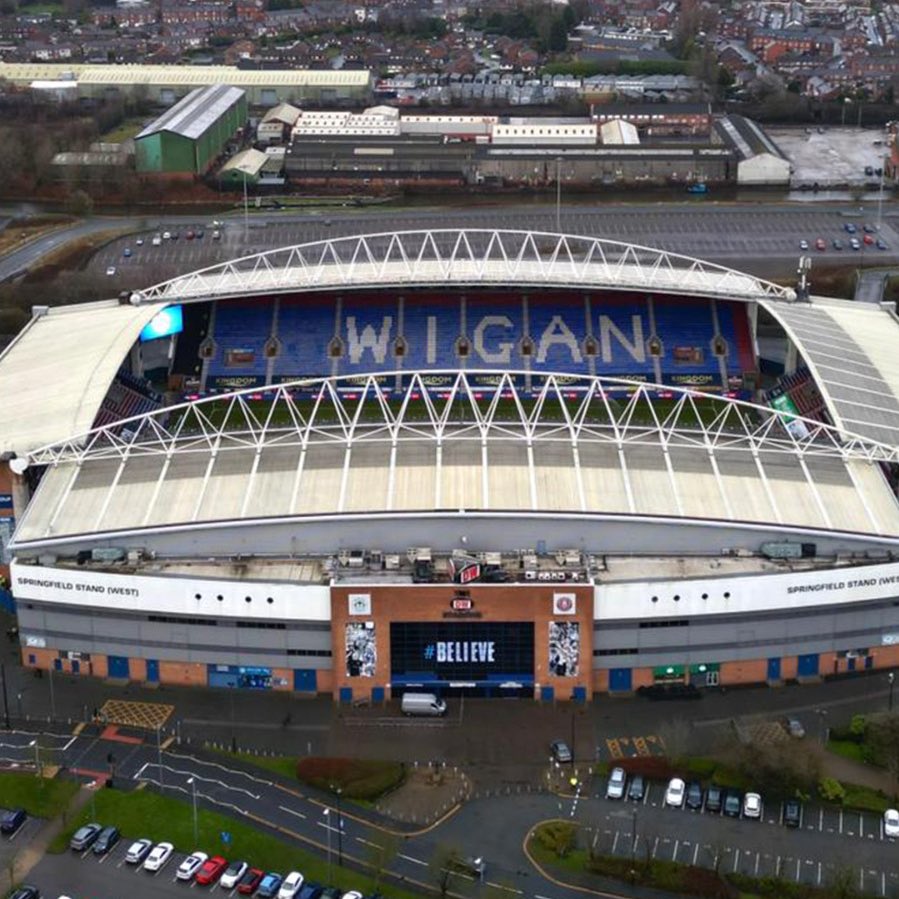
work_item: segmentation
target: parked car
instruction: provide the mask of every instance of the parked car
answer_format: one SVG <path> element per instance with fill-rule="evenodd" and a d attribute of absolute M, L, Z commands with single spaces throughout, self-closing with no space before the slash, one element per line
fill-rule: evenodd
<path fill-rule="evenodd" d="M 111 265 L 106 268 L 106 276 L 111 277 L 116 275 L 116 266 Z"/>
<path fill-rule="evenodd" d="M 111 826 L 107 826 L 102 829 L 92 847 L 93 854 L 102 855 L 110 851 L 118 842 L 120 838 L 120 833 L 117 827 Z"/>
<path fill-rule="evenodd" d="M 360 891 L 352 890 L 347 892 L 342 895 L 341 899 L 364 899 L 363 895 Z"/>
<path fill-rule="evenodd" d="M 552 756 L 557 763 L 571 763 L 573 759 L 572 753 L 567 743 L 560 740 L 551 742 L 550 747 Z"/>
<path fill-rule="evenodd" d="M 799 243 L 799 248 L 802 250 L 807 250 L 809 249 L 809 245 L 806 239 L 801 239 Z"/>
<path fill-rule="evenodd" d="M 321 899 L 342 899 L 342 891 L 336 887 L 327 887 L 322 890 Z"/>
<path fill-rule="evenodd" d="M 878 238 L 876 242 L 877 248 L 881 250 L 887 250 L 888 246 L 882 238 Z"/>
<path fill-rule="evenodd" d="M 823 238 L 818 237 L 815 242 L 816 249 L 823 252 L 826 248 L 826 244 Z"/>
<path fill-rule="evenodd" d="M 25 884 L 23 884 L 11 893 L 9 899 L 41 899 L 41 894 L 39 890 L 36 886 Z"/>
<path fill-rule="evenodd" d="M 783 822 L 785 826 L 796 828 L 800 827 L 802 822 L 802 805 L 800 801 L 796 799 L 788 799 L 784 804 Z"/>
<path fill-rule="evenodd" d="M 173 845 L 168 842 L 161 842 L 155 846 L 144 861 L 143 866 L 145 870 L 150 871 L 157 872 L 163 868 L 170 858 L 174 849 Z"/>
<path fill-rule="evenodd" d="M 723 814 L 730 817 L 740 817 L 742 806 L 742 799 L 741 794 L 737 791 L 729 791 L 724 795 L 723 808 Z"/>
<path fill-rule="evenodd" d="M 844 223 L 844 228 L 847 233 L 852 234 L 857 233 L 857 229 L 855 224 L 851 222 Z"/>
<path fill-rule="evenodd" d="M 657 684 L 640 686 L 637 691 L 638 695 L 644 696 L 653 701 L 683 699 L 693 699 L 697 700 L 702 698 L 702 693 L 693 683 L 687 684 L 678 683 L 674 684 Z"/>
<path fill-rule="evenodd" d="M 16 832 L 24 823 L 27 818 L 27 814 L 25 810 L 21 808 L 17 808 L 7 812 L 0 821 L 0 832 L 10 835 Z"/>
<path fill-rule="evenodd" d="M 637 774 L 632 777 L 629 785 L 627 794 L 629 799 L 635 801 L 643 801 L 645 794 L 645 785 L 644 776 Z"/>
<path fill-rule="evenodd" d="M 707 790 L 706 797 L 706 812 L 720 813 L 722 809 L 723 799 L 723 793 L 722 788 L 715 784 L 710 784 Z"/>
<path fill-rule="evenodd" d="M 486 869 L 486 863 L 482 856 L 460 856 L 456 855 L 451 857 L 448 863 L 449 867 L 464 874 L 479 880 L 483 880 Z"/>
<path fill-rule="evenodd" d="M 832 245 L 835 250 L 843 250 L 843 244 L 842 239 L 836 238 L 832 241 Z"/>
<path fill-rule="evenodd" d="M 125 861 L 130 864 L 141 864 L 153 847 L 152 841 L 146 838 L 142 838 L 132 843 L 126 852 Z"/>
<path fill-rule="evenodd" d="M 83 851 L 91 847 L 98 837 L 103 828 L 99 823 L 91 823 L 84 825 L 75 832 L 70 841 L 70 848 L 76 851 Z"/>
<path fill-rule="evenodd" d="M 228 866 L 227 860 L 221 856 L 213 856 L 205 861 L 201 866 L 195 877 L 196 883 L 200 885 L 208 885 L 216 882 L 222 875 Z"/>
<path fill-rule="evenodd" d="M 164 231 L 162 235 L 162 239 L 165 240 L 170 240 L 172 235 L 170 231 Z"/>
<path fill-rule="evenodd" d="M 151 241 L 152 245 L 157 247 L 161 245 L 162 239 L 161 235 L 158 234 L 153 237 Z"/>
<path fill-rule="evenodd" d="M 883 826 L 884 836 L 893 839 L 899 837 L 899 810 L 893 809 L 888 809 L 884 812 L 883 819 Z"/>
<path fill-rule="evenodd" d="M 237 860 L 231 862 L 224 871 L 221 876 L 220 885 L 223 889 L 231 889 L 236 886 L 246 873 L 249 867 L 247 863 L 243 861 Z"/>
<path fill-rule="evenodd" d="M 208 854 L 198 851 L 191 854 L 184 859 L 178 867 L 176 871 L 176 878 L 180 880 L 187 881 L 192 880 L 201 867 L 208 858 Z"/>
<path fill-rule="evenodd" d="M 138 247 L 143 246 L 144 244 L 144 239 L 142 238 L 137 238 L 135 242 Z"/>
<path fill-rule="evenodd" d="M 806 737 L 804 727 L 799 719 L 795 717 L 787 717 L 784 721 L 784 727 L 787 733 L 792 737 L 799 739 Z"/>
<path fill-rule="evenodd" d="M 686 792 L 686 806 L 691 809 L 698 810 L 702 810 L 704 795 L 702 785 L 697 781 L 692 781 L 687 785 Z"/>
<path fill-rule="evenodd" d="M 671 779 L 666 791 L 664 804 L 669 807 L 679 808 L 683 806 L 685 791 L 685 782 L 680 778 L 675 777 Z"/>
<path fill-rule="evenodd" d="M 296 899 L 320 899 L 323 889 L 319 884 L 307 881 L 303 885 Z"/>
<path fill-rule="evenodd" d="M 863 234 L 863 241 L 865 245 L 874 245 L 875 241 L 873 236 L 869 233 Z"/>
<path fill-rule="evenodd" d="M 259 885 L 264 875 L 262 870 L 255 868 L 249 868 L 240 879 L 237 886 L 238 892 L 243 895 L 249 895 L 253 894 Z"/>
<path fill-rule="evenodd" d="M 268 872 L 262 879 L 257 889 L 256 895 L 261 899 L 275 899 L 280 888 L 282 881 L 281 875 L 274 872 Z"/>
<path fill-rule="evenodd" d="M 876 232 L 876 227 L 866 222 L 863 226 L 864 233 L 868 234 L 872 234 Z M 872 170 L 873 173 L 873 167 Z"/>
<path fill-rule="evenodd" d="M 626 785 L 626 775 L 624 769 L 620 767 L 615 767 L 611 772 L 607 786 L 606 795 L 606 799 L 621 799 L 624 797 Z"/>
<path fill-rule="evenodd" d="M 128 258 L 132 256 L 132 251 L 130 247 L 126 247 L 123 251 L 123 257 Z"/>
<path fill-rule="evenodd" d="M 753 792 L 747 792 L 743 799 L 743 817 L 751 819 L 760 819 L 762 814 L 762 800 L 760 794 Z"/>
<path fill-rule="evenodd" d="M 278 893 L 278 899 L 294 899 L 303 886 L 304 878 L 301 872 L 291 871 L 285 876 Z"/>
<path fill-rule="evenodd" d="M 854 250 L 860 250 L 861 246 L 860 241 L 854 237 L 850 239 L 850 247 Z"/>

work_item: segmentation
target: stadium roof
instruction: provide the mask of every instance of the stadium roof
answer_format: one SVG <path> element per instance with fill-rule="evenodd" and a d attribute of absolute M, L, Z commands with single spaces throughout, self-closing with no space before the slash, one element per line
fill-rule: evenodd
<path fill-rule="evenodd" d="M 203 88 L 199 88 L 191 92 L 144 128 L 134 139 L 139 140 L 164 131 L 195 140 L 204 134 L 212 125 L 245 96 L 245 91 L 236 87 L 220 84 L 213 84 Z"/>
<path fill-rule="evenodd" d="M 282 69 L 248 70 L 230 66 L 104 65 L 53 63 L 12 63 L 0 62 L 0 78 L 16 83 L 28 83 L 41 80 L 74 80 L 80 84 L 111 85 L 138 84 L 197 87 L 213 84 L 228 84 L 244 88 L 266 86 L 329 87 L 367 87 L 371 73 L 367 70 L 338 70 Z"/>
<path fill-rule="evenodd" d="M 75 306 L 55 307 L 33 319 L 0 356 L 0 394 L 2 398 L 3 420 L 0 430 L 0 456 L 13 452 L 23 456 L 31 449 L 60 439 L 63 434 L 82 433 L 90 428 L 114 377 L 142 329 L 159 310 L 160 306 L 134 307 L 109 301 Z"/>
<path fill-rule="evenodd" d="M 483 397 L 462 372 L 449 372 L 446 386 L 428 388 L 435 373 L 407 374 L 405 392 L 387 402 L 380 375 L 295 382 L 272 389 L 270 401 L 259 403 L 257 388 L 146 414 L 30 454 L 29 463 L 48 467 L 14 538 L 15 548 L 45 545 L 89 535 L 189 528 L 236 520 L 247 524 L 281 518 L 452 511 L 672 517 L 731 525 L 737 522 L 894 537 L 899 535 L 899 504 L 883 477 L 878 463 L 899 460 L 899 449 L 841 435 L 829 427 L 809 420 L 806 435 L 797 438 L 780 412 L 735 400 L 607 378 L 548 376 L 540 389 L 522 397 L 510 373 L 496 372 L 497 392 Z M 609 400 L 608 392 L 625 386 L 634 390 L 628 400 Z"/>
<path fill-rule="evenodd" d="M 899 324 L 895 314 L 876 305 L 815 298 L 810 303 L 764 304 L 783 326 L 796 345 L 819 386 L 832 421 L 840 428 L 889 445 L 899 445 L 899 356 L 896 352 Z"/>

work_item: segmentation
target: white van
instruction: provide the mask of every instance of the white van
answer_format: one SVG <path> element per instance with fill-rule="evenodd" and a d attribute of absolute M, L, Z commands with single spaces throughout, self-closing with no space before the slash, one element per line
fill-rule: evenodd
<path fill-rule="evenodd" d="M 411 716 L 441 716 L 445 714 L 447 706 L 445 701 L 441 700 L 434 693 L 405 693 L 402 698 L 401 709 L 404 715 Z"/>

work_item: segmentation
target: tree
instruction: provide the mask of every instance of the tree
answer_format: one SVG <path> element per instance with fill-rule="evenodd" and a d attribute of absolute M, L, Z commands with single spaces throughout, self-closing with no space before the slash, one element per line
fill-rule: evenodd
<path fill-rule="evenodd" d="M 455 847 L 440 843 L 436 848 L 429 864 L 429 872 L 432 881 L 436 886 L 441 899 L 446 899 L 452 884 L 457 875 L 456 866 L 460 857 L 460 853 Z"/>
<path fill-rule="evenodd" d="M 73 215 L 84 217 L 91 215 L 93 208 L 93 202 L 90 196 L 84 190 L 78 189 L 73 192 L 66 200 L 66 211 Z"/>
<path fill-rule="evenodd" d="M 373 892 L 377 892 L 380 886 L 382 877 L 398 854 L 401 842 L 400 836 L 394 833 L 382 832 L 379 837 L 379 843 L 369 846 L 368 853 L 368 860 L 373 876 Z"/>
<path fill-rule="evenodd" d="M 888 771 L 895 781 L 899 782 L 899 714 L 888 713 L 880 715 L 870 716 L 867 720 L 867 726 L 865 730 L 865 741 L 870 749 L 872 762 L 883 767 Z"/>

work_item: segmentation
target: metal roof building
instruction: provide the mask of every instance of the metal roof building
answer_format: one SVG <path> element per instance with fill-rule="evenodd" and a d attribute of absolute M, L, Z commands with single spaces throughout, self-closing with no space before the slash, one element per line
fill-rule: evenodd
<path fill-rule="evenodd" d="M 137 172 L 145 173 L 190 174 L 200 175 L 206 172 L 238 129 L 243 126 L 247 118 L 247 106 L 245 90 L 231 86 L 218 84 L 195 90 L 144 128 L 135 138 Z"/>

